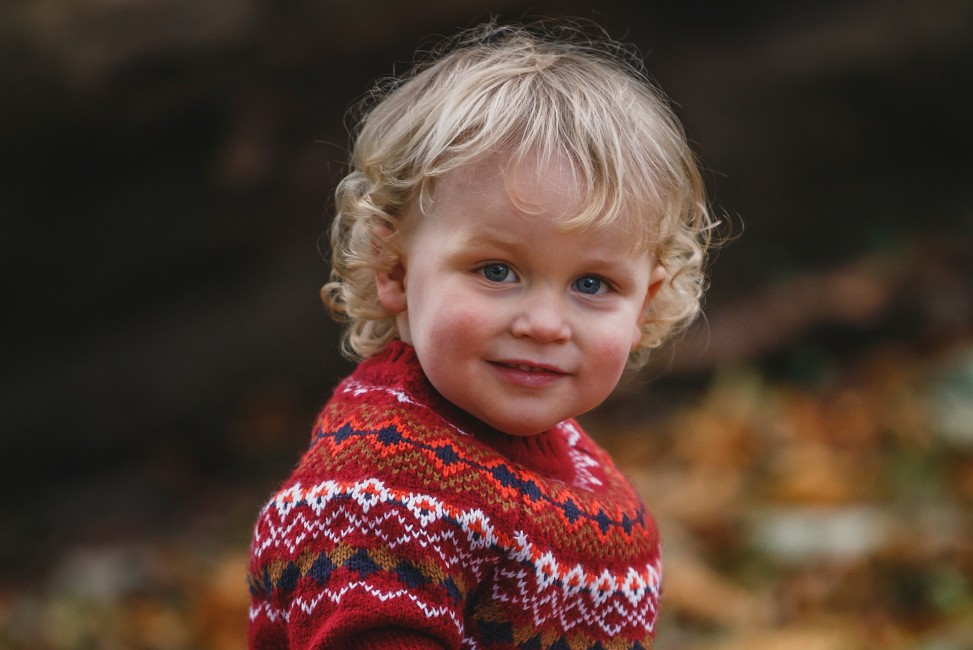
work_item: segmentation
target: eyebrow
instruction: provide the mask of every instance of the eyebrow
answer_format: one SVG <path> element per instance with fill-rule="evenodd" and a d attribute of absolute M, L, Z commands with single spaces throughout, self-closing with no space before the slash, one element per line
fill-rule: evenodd
<path fill-rule="evenodd" d="M 462 248 L 475 248 L 482 247 L 493 248 L 503 251 L 511 251 L 515 253 L 530 249 L 530 243 L 511 237 L 507 237 L 505 233 L 476 233 L 461 241 Z M 630 274 L 633 269 L 625 261 L 629 256 L 625 254 L 608 256 L 601 256 L 583 259 L 583 264 L 586 268 L 590 268 L 592 273 L 620 276 Z"/>
<path fill-rule="evenodd" d="M 530 243 L 519 238 L 513 237 L 504 232 L 486 232 L 480 231 L 472 234 L 462 239 L 459 243 L 460 247 L 464 249 L 481 248 L 491 248 L 506 251 L 518 252 L 525 251 L 530 248 Z"/>

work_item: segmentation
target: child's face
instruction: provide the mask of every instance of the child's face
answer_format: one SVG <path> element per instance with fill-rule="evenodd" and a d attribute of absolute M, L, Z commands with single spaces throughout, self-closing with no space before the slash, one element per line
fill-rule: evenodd
<path fill-rule="evenodd" d="M 580 415 L 601 403 L 617 385 L 633 347 L 639 342 L 647 305 L 666 275 L 647 252 L 632 253 L 624 234 L 610 228 L 596 232 L 562 231 L 557 221 L 580 212 L 580 192 L 566 160 L 557 158 L 539 175 L 530 163 L 502 174 L 503 158 L 487 157 L 445 175 L 438 183 L 429 214 L 410 213 L 399 235 L 402 267 L 377 277 L 380 301 L 396 315 L 400 337 L 415 347 L 419 361 L 433 386 L 451 402 L 502 432 L 527 437 L 544 431 L 566 418 Z"/>

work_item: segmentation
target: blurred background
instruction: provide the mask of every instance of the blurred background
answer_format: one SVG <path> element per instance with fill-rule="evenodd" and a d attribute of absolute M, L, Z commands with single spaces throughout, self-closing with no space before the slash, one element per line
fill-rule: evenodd
<path fill-rule="evenodd" d="M 973 5 L 965 0 L 823 0 L 812 3 L 614 0 L 458 1 L 58 0 L 12 0 L 0 6 L 0 276 L 3 287 L 0 470 L 0 648 L 239 648 L 245 643 L 247 546 L 256 512 L 304 449 L 316 411 L 351 366 L 337 354 L 338 333 L 317 299 L 328 270 L 321 254 L 333 187 L 346 159 L 345 111 L 375 79 L 406 67 L 417 45 L 494 16 L 567 15 L 589 19 L 644 50 L 649 70 L 670 96 L 705 169 L 713 203 L 736 237 L 714 257 L 705 318 L 585 421 L 630 476 L 661 523 L 667 565 L 658 648 L 973 648 Z"/>

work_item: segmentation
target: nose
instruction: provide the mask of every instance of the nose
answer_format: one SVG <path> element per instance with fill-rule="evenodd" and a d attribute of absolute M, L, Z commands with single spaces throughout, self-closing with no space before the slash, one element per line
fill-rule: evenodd
<path fill-rule="evenodd" d="M 571 329 L 565 314 L 565 308 L 558 296 L 551 295 L 556 292 L 546 290 L 530 292 L 524 296 L 519 306 L 519 310 L 511 325 L 511 331 L 517 338 L 528 338 L 544 343 L 565 342 L 571 338 Z"/>

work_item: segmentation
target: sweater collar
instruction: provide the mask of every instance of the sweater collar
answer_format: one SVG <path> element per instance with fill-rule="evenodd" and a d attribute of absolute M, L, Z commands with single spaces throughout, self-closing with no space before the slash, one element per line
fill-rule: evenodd
<path fill-rule="evenodd" d="M 546 477 L 569 481 L 573 478 L 574 471 L 568 455 L 568 445 L 562 428 L 558 426 L 533 436 L 514 436 L 503 433 L 472 416 L 444 398 L 431 384 L 422 369 L 413 346 L 400 340 L 392 340 L 382 350 L 360 363 L 353 376 L 359 381 L 381 385 L 400 390 L 406 393 L 418 402 L 428 407 L 453 425 L 507 457 Z"/>

